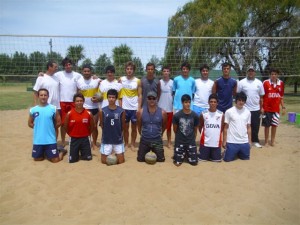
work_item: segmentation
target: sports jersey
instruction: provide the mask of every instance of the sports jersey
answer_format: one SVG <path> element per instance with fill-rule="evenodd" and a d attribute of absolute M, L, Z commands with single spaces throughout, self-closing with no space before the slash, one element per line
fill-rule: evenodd
<path fill-rule="evenodd" d="M 173 90 L 175 93 L 174 100 L 173 105 L 174 103 L 174 108 L 175 110 L 179 110 L 182 109 L 182 105 L 181 100 L 182 95 L 187 94 L 192 98 L 195 91 L 195 81 L 193 77 L 188 77 L 186 78 L 181 75 L 178 76 L 174 78 L 173 86 Z M 192 107 L 192 102 L 191 105 Z"/>
<path fill-rule="evenodd" d="M 203 80 L 200 78 L 195 80 L 195 91 L 193 103 L 195 105 L 202 108 L 209 108 L 208 101 L 208 99 L 210 95 L 212 92 L 212 88 L 214 83 L 211 79 Z"/>
<path fill-rule="evenodd" d="M 208 147 L 221 147 L 221 134 L 222 120 L 223 114 L 222 112 L 218 110 L 215 112 L 211 112 L 208 110 L 206 110 L 202 112 L 202 113 L 204 121 L 203 131 L 201 135 L 200 142 L 200 144 L 205 146 Z"/>
<path fill-rule="evenodd" d="M 118 98 L 120 98 L 120 93 L 122 86 L 123 85 L 116 80 L 116 79 L 112 81 L 111 82 L 106 79 L 101 82 L 99 87 L 99 91 L 102 95 L 103 97 L 103 101 L 101 107 L 103 108 L 107 106 L 108 106 L 107 91 L 111 89 L 114 89 L 119 93 Z M 119 104 L 117 100 L 116 103 L 117 106 Z"/>
<path fill-rule="evenodd" d="M 120 78 L 122 86 L 120 97 L 121 99 L 122 97 L 122 108 L 126 110 L 137 110 L 138 108 L 138 87 L 140 83 L 140 79 L 134 77 L 130 79 L 129 79 L 125 76 L 124 76 Z"/>
<path fill-rule="evenodd" d="M 227 133 L 227 142 L 230 143 L 239 144 L 248 143 L 248 141 L 247 124 L 251 125 L 251 114 L 249 110 L 245 107 L 241 108 L 243 109 L 238 109 L 235 105 L 225 112 L 225 121 L 223 121 L 229 125 L 229 127 Z"/>
<path fill-rule="evenodd" d="M 88 80 L 84 79 L 84 78 L 82 75 L 76 82 L 78 88 L 85 98 L 85 101 L 83 107 L 87 109 L 98 109 L 99 105 L 99 103 L 93 103 L 91 100 L 92 97 L 98 92 L 98 88 L 100 79 L 99 78 L 95 79 L 91 78 Z"/>
<path fill-rule="evenodd" d="M 147 76 L 143 76 L 141 80 L 142 94 L 142 100 L 141 107 L 143 107 L 146 103 L 147 105 L 147 93 L 151 91 L 155 92 L 157 95 L 158 91 L 158 86 L 160 83 L 159 79 L 155 78 L 151 79 L 153 80 L 149 80 L 148 81 Z"/>
<path fill-rule="evenodd" d="M 48 90 L 49 94 L 48 103 L 53 105 L 57 107 L 57 109 L 60 109 L 59 82 L 58 78 L 54 76 L 49 76 L 51 75 L 44 74 L 43 76 L 39 76 L 37 79 L 35 84 L 33 88 L 34 91 L 38 91 L 39 89 L 44 88 Z"/>
<path fill-rule="evenodd" d="M 56 142 L 55 120 L 56 114 L 56 108 L 54 105 L 48 104 L 45 106 L 40 106 L 38 105 L 30 109 L 30 114 L 33 119 L 34 126 L 33 127 L 33 144 L 36 145 L 42 145 L 55 144 Z"/>
<path fill-rule="evenodd" d="M 233 92 L 234 88 L 237 84 L 237 81 L 234 79 L 230 77 L 228 78 L 220 77 L 215 81 L 217 85 L 216 92 L 218 96 L 219 101 L 218 104 L 217 109 L 223 112 L 223 113 L 232 106 L 233 98 Z"/>
<path fill-rule="evenodd" d="M 265 112 L 275 112 L 279 113 L 280 111 L 280 104 L 282 97 L 283 99 L 284 91 L 284 82 L 278 79 L 276 83 L 271 83 L 273 82 L 269 79 L 263 82 L 263 86 L 265 91 L 265 94 L 263 98 L 263 108 Z"/>
<path fill-rule="evenodd" d="M 117 106 L 117 108 L 113 110 L 107 106 L 103 108 L 102 109 L 103 126 L 102 139 L 102 143 L 105 144 L 121 144 L 123 143 L 122 124 L 122 114 L 124 111 L 121 107 Z"/>
<path fill-rule="evenodd" d="M 160 81 L 161 91 L 160 100 L 159 98 L 158 106 L 167 112 L 167 113 L 172 112 L 173 112 L 173 98 L 172 94 L 173 86 L 173 80 L 169 79 L 168 81 L 164 81 L 162 78 Z"/>
<path fill-rule="evenodd" d="M 71 111 L 67 114 L 69 114 L 68 133 L 69 136 L 72 137 L 78 138 L 82 137 L 86 137 L 90 135 L 90 126 L 91 114 L 88 110 L 84 109 L 81 113 L 78 113 L 75 109 L 71 109 Z"/>
<path fill-rule="evenodd" d="M 82 75 L 78 73 L 73 71 L 70 73 L 68 73 L 64 71 L 60 71 L 54 74 L 54 76 L 58 78 L 60 85 L 60 101 L 63 102 L 73 102 L 73 97 L 76 92 L 77 92 L 77 86 L 76 82 Z"/>
<path fill-rule="evenodd" d="M 250 80 L 246 78 L 245 78 L 238 82 L 237 91 L 238 93 L 243 92 L 247 95 L 247 99 L 245 105 L 246 108 L 250 111 L 256 111 L 260 110 L 260 97 L 264 95 L 265 94 L 262 82 L 259 80 L 255 78 L 254 80 Z"/>

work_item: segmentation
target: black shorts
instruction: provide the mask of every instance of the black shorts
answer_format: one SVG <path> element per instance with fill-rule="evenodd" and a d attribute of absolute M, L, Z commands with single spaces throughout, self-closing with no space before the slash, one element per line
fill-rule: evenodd
<path fill-rule="evenodd" d="M 174 155 L 173 160 L 174 164 L 181 164 L 183 163 L 186 156 L 187 156 L 188 163 L 192 165 L 196 165 L 198 164 L 197 149 L 196 145 L 175 145 L 174 148 Z"/>
<path fill-rule="evenodd" d="M 99 109 L 97 108 L 93 109 L 88 109 L 88 111 L 92 113 L 93 117 L 94 116 L 99 112 Z"/>
<path fill-rule="evenodd" d="M 137 161 L 141 162 L 145 162 L 145 155 L 152 150 L 155 153 L 157 157 L 157 162 L 164 162 L 165 160 L 163 145 L 162 139 L 153 141 L 147 141 L 141 138 L 137 155 Z"/>
<path fill-rule="evenodd" d="M 71 137 L 70 140 L 70 144 L 69 163 L 73 163 L 79 161 L 79 159 L 84 160 L 92 160 L 91 147 L 90 139 L 89 137 L 85 137 L 79 138 Z M 80 152 L 80 157 L 79 155 Z"/>

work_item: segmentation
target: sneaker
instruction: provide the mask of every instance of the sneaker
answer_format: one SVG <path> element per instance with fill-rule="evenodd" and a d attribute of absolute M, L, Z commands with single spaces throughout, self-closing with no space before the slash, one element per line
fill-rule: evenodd
<path fill-rule="evenodd" d="M 258 148 L 262 148 L 262 146 L 257 142 L 256 142 L 252 144 L 254 145 L 254 146 Z"/>

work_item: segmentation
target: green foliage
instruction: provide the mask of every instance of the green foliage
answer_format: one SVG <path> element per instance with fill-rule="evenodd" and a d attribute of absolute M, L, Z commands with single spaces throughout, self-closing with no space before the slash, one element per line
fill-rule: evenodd
<path fill-rule="evenodd" d="M 77 67 L 78 66 L 78 62 L 83 59 L 85 58 L 84 51 L 84 47 L 81 45 L 77 45 L 73 46 L 69 46 L 69 48 L 67 50 L 67 57 L 69 57 L 73 61 L 75 66 Z"/>
<path fill-rule="evenodd" d="M 110 59 L 105 53 L 101 55 L 100 55 L 97 60 L 96 58 L 95 67 L 95 73 L 100 75 L 105 73 L 105 69 L 107 66 L 112 64 Z"/>
<path fill-rule="evenodd" d="M 144 74 L 144 68 L 140 58 L 138 57 L 134 57 L 132 61 L 133 61 L 136 66 L 135 75 L 139 77 L 142 77 Z"/>
<path fill-rule="evenodd" d="M 116 74 L 122 74 L 124 70 L 124 66 L 126 62 L 131 61 L 132 61 L 133 56 L 133 52 L 131 48 L 125 44 L 121 44 L 121 45 L 116 47 L 112 50 L 113 54 L 113 59 L 116 70 Z"/>

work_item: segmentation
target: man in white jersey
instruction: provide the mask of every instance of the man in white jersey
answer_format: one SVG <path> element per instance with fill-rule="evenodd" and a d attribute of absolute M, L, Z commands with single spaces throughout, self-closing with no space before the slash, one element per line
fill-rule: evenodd
<path fill-rule="evenodd" d="M 218 98 L 217 94 L 211 94 L 208 99 L 209 105 L 209 109 L 203 111 L 200 116 L 200 123 L 199 130 L 201 134 L 200 142 L 199 155 L 199 161 L 206 161 L 210 160 L 214 162 L 221 162 L 221 136 L 223 129 L 224 120 L 224 116 L 221 111 L 217 110 Z"/>
<path fill-rule="evenodd" d="M 209 108 L 208 99 L 211 93 L 212 93 L 212 89 L 214 82 L 210 79 L 208 78 L 209 74 L 209 66 L 206 64 L 205 64 L 200 67 L 201 78 L 196 79 L 195 82 L 195 89 L 193 105 L 193 110 L 199 117 L 201 113 L 201 112 Z"/>
<path fill-rule="evenodd" d="M 77 80 L 83 76 L 79 73 L 72 71 L 72 67 L 73 63 L 72 60 L 66 57 L 62 61 L 62 66 L 64 67 L 64 71 L 60 71 L 54 74 L 58 79 L 60 84 L 60 97 L 61 117 L 62 121 L 61 132 L 61 141 L 62 146 L 65 146 L 66 144 L 65 140 L 66 136 L 66 132 L 63 125 L 66 115 L 71 109 L 76 107 L 75 106 L 73 100 L 74 95 L 77 91 Z"/>
<path fill-rule="evenodd" d="M 171 130 L 173 115 L 173 98 L 172 94 L 173 86 L 173 80 L 170 79 L 170 67 L 165 65 L 162 69 L 162 74 L 163 78 L 160 81 L 161 94 L 159 99 L 158 106 L 164 110 L 167 114 L 167 124 L 166 128 L 167 132 L 167 147 L 170 148 L 171 146 L 171 136 L 172 130 Z"/>
<path fill-rule="evenodd" d="M 119 96 L 119 92 L 121 91 L 122 85 L 122 84 L 118 82 L 115 78 L 115 67 L 111 65 L 110 65 L 106 67 L 105 71 L 106 75 L 106 79 L 101 82 L 99 86 L 99 91 L 101 94 L 103 98 L 103 100 L 101 104 L 101 108 L 107 107 L 109 103 L 108 102 L 107 91 L 111 89 L 113 89 L 117 91 Z M 118 98 L 116 101 L 116 105 L 119 106 L 120 104 Z"/>
<path fill-rule="evenodd" d="M 263 85 L 261 81 L 256 78 L 255 77 L 255 72 L 254 67 L 250 66 L 247 71 L 247 77 L 238 82 L 237 92 L 244 92 L 247 96 L 247 100 L 245 104 L 245 106 L 251 113 L 251 139 L 254 146 L 258 148 L 262 148 L 262 146 L 260 145 L 258 136 L 260 124 L 260 116 L 262 112 L 263 108 L 262 106 L 264 93 L 265 94 Z"/>
<path fill-rule="evenodd" d="M 124 130 L 124 137 L 125 147 L 128 147 L 132 149 L 136 146 L 135 145 L 137 134 L 137 117 L 136 115 L 137 111 L 141 106 L 142 93 L 140 80 L 134 76 L 135 69 L 135 65 L 131 60 L 125 64 L 125 68 L 126 76 L 122 76 L 120 79 L 120 83 L 122 84 L 122 88 L 120 96 L 121 102 L 120 106 L 125 110 L 126 118 Z M 129 123 L 131 120 L 131 144 L 129 144 Z"/>
<path fill-rule="evenodd" d="M 98 147 L 97 148 L 97 143 L 98 131 L 97 127 L 99 115 L 98 113 L 99 111 L 99 100 L 95 96 L 98 92 L 98 88 L 101 81 L 98 77 L 97 79 L 92 78 L 92 67 L 89 65 L 83 65 L 82 68 L 82 72 L 83 76 L 78 79 L 76 83 L 77 83 L 77 87 L 80 93 L 81 92 L 85 98 L 84 102 L 83 107 L 92 113 L 96 126 L 92 133 L 92 149 L 96 151 Z"/>

